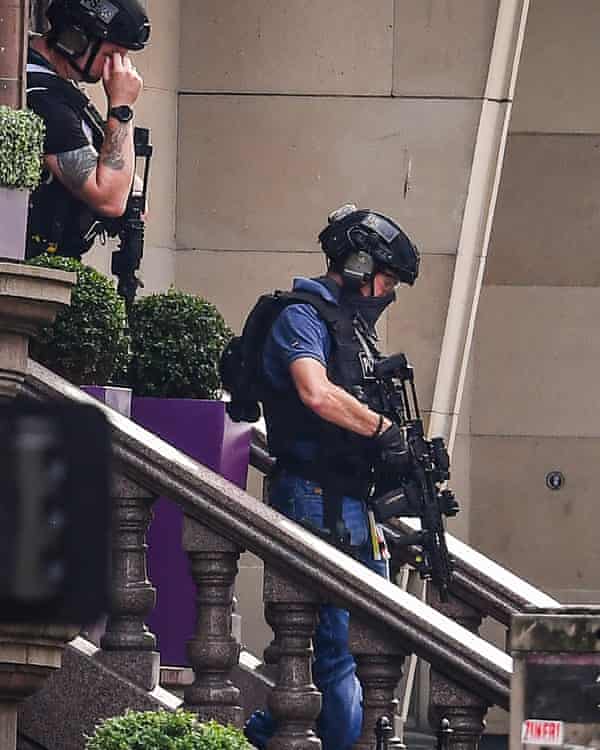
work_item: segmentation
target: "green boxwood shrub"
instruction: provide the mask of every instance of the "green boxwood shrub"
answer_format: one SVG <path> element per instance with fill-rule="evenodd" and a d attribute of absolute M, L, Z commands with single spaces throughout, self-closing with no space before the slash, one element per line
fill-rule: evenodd
<path fill-rule="evenodd" d="M 233 334 L 214 305 L 200 297 L 170 289 L 167 293 L 153 294 L 136 300 L 130 313 L 131 359 L 129 382 L 135 395 L 144 396 L 182 398 L 218 398 L 220 394 L 220 380 L 218 370 L 218 361 L 225 345 Z"/>
<path fill-rule="evenodd" d="M 39 116 L 28 110 L 17 110 L 1 105 L 0 110 L 0 186 L 10 188 L 35 189 L 39 184 L 42 167 L 43 147 L 45 128 L 43 121 Z"/>
<path fill-rule="evenodd" d="M 77 385 L 105 385 L 113 382 L 114 372 L 126 370 L 128 355 L 128 339 L 125 329 L 125 309 L 112 281 L 94 269 L 72 258 L 44 254 L 27 262 L 32 265 L 59 269 L 77 273 L 77 282 L 72 291 L 71 304 L 58 313 L 54 323 L 44 327 L 37 338 L 30 343 L 30 354 L 35 360 Z"/>
<path fill-rule="evenodd" d="M 199 723 L 193 714 L 179 710 L 173 713 L 163 711 L 153 712 L 141 712 L 127 711 L 124 715 L 103 720 L 96 727 L 92 736 L 86 738 L 86 750 L 253 750 L 251 746 L 240 731 L 230 726 L 224 726 L 216 722 Z"/>

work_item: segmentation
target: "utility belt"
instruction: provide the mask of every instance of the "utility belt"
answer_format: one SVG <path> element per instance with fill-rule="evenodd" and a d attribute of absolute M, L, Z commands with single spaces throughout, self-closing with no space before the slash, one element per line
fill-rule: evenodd
<path fill-rule="evenodd" d="M 351 544 L 350 534 L 343 521 L 343 500 L 345 496 L 361 499 L 367 499 L 371 486 L 370 478 L 357 472 L 355 467 L 349 464 L 325 467 L 321 462 L 304 460 L 286 454 L 277 458 L 275 475 L 281 470 L 319 484 L 323 492 L 323 529 L 309 522 L 298 519 L 306 528 L 348 554 L 356 556 L 360 549 Z"/>
<path fill-rule="evenodd" d="M 352 545 L 350 533 L 345 524 L 343 517 L 343 500 L 345 496 L 355 498 L 367 502 L 372 488 L 372 478 L 356 471 L 356 467 L 349 466 L 347 472 L 333 471 L 329 468 L 325 471 L 315 462 L 303 461 L 293 457 L 278 457 L 272 477 L 276 478 L 279 472 L 285 471 L 321 485 L 323 492 L 323 528 L 319 527 L 305 519 L 296 519 L 299 524 L 347 554 L 361 560 L 364 553 L 364 544 Z M 366 520 L 368 531 L 368 543 L 371 547 L 374 560 L 389 560 L 389 553 L 385 539 L 371 509 L 369 509 Z"/>
<path fill-rule="evenodd" d="M 357 471 L 356 467 L 349 463 L 341 465 L 324 467 L 317 459 L 313 461 L 300 459 L 289 455 L 278 456 L 272 476 L 276 476 L 278 471 L 284 470 L 299 477 L 318 483 L 323 489 L 325 496 L 330 495 L 346 496 L 366 500 L 370 494 L 372 486 L 372 478 L 371 473 Z"/>

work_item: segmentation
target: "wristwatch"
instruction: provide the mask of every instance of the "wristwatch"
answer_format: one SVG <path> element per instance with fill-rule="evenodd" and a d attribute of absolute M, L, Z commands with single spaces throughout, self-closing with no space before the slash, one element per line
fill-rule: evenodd
<path fill-rule="evenodd" d="M 122 123 L 126 123 L 132 120 L 134 116 L 134 111 L 130 106 L 126 105 L 113 107 L 108 110 L 108 117 L 113 117 Z"/>

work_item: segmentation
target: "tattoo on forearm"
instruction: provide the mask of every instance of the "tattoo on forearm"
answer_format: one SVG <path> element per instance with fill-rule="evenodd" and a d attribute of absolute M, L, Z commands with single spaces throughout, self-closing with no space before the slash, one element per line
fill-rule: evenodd
<path fill-rule="evenodd" d="M 129 130 L 128 124 L 121 123 L 114 129 L 107 128 L 101 156 L 101 163 L 106 166 L 114 170 L 119 171 L 123 170 L 126 163 L 123 146 L 128 134 Z"/>
<path fill-rule="evenodd" d="M 92 146 L 85 146 L 78 149 L 57 154 L 57 162 L 66 184 L 75 189 L 80 189 L 97 167 L 98 157 L 97 153 Z"/>

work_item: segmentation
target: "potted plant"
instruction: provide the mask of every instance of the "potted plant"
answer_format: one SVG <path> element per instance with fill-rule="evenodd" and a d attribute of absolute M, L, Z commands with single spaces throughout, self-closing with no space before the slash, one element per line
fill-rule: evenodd
<path fill-rule="evenodd" d="M 130 389 L 110 387 L 111 383 L 121 382 L 128 365 L 128 341 L 124 303 L 117 293 L 113 282 L 99 272 L 75 259 L 48 254 L 43 254 L 26 262 L 33 265 L 70 271 L 77 273 L 77 281 L 72 292 L 71 305 L 60 312 L 53 323 L 42 329 L 37 339 L 31 341 L 30 352 L 34 359 L 76 385 L 83 386 L 85 390 L 95 397 L 129 416 Z"/>
<path fill-rule="evenodd" d="M 15 260 L 23 260 L 25 256 L 25 242 L 29 197 L 29 191 L 35 189 L 39 184 L 42 167 L 44 134 L 45 130 L 42 119 L 29 110 L 17 110 L 4 106 L 0 106 L 0 221 L 2 228 L 0 235 L 0 257 Z"/>
<path fill-rule="evenodd" d="M 231 726 L 225 726 L 215 721 L 200 723 L 192 713 L 179 710 L 172 713 L 164 711 L 127 711 L 124 715 L 102 720 L 96 727 L 92 736 L 86 738 L 85 750 L 164 750 L 231 750 L 253 750 L 241 731 Z"/>
<path fill-rule="evenodd" d="M 224 402 L 220 400 L 219 358 L 232 333 L 214 305 L 200 297 L 171 289 L 165 293 L 148 295 L 135 301 L 130 316 L 131 358 L 128 381 L 133 390 L 132 418 L 191 457 L 245 488 L 249 456 L 251 425 L 233 423 L 226 414 Z M 185 650 L 186 642 L 193 636 L 196 616 L 195 602 L 196 592 L 189 570 L 189 561 L 181 546 L 183 515 L 178 506 L 161 497 L 154 506 L 154 519 L 148 535 L 148 562 L 150 578 L 158 590 L 157 604 L 149 620 L 149 626 L 158 637 L 162 664 L 180 666 L 188 663 Z"/>

